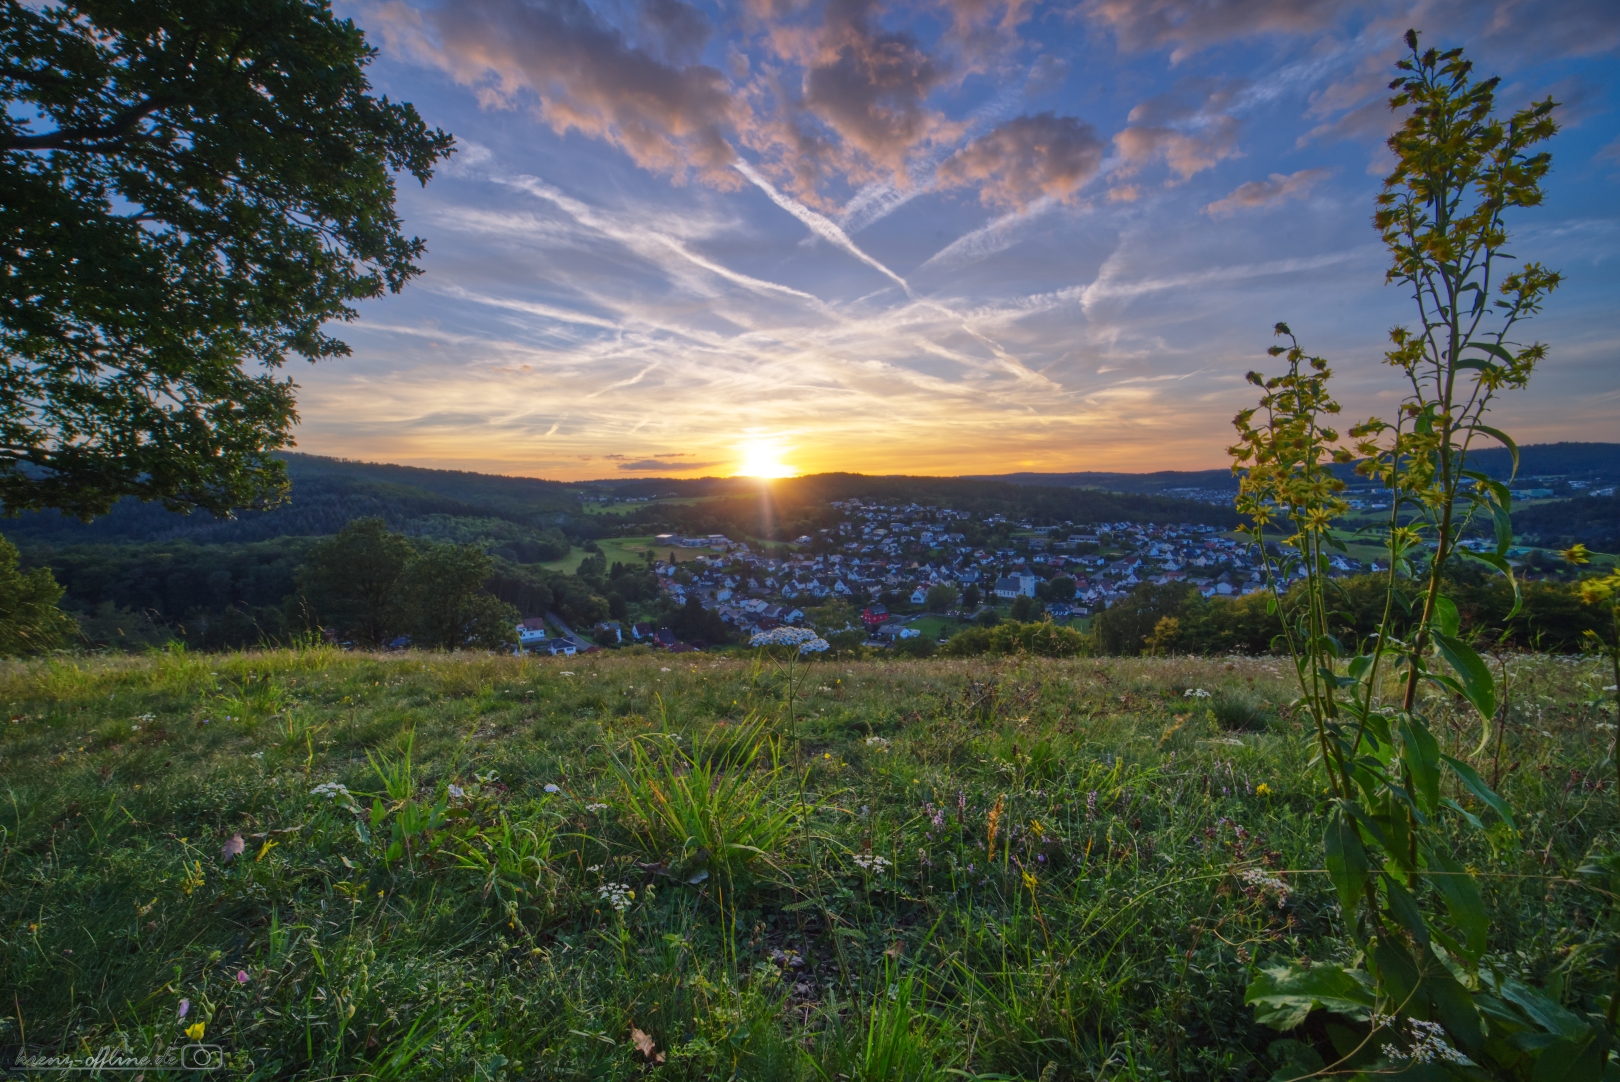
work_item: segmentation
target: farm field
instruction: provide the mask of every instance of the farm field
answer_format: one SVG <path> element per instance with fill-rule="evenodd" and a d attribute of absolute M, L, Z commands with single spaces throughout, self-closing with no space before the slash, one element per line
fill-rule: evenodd
<path fill-rule="evenodd" d="M 15 662 L 0 670 L 7 724 L 0 731 L 0 985 L 10 990 L 4 1043 L 51 1051 L 217 1044 L 233 1078 L 858 1079 L 1267 1079 L 1282 1063 L 1281 1034 L 1256 1024 L 1242 992 L 1259 967 L 1279 958 L 1341 959 L 1346 949 L 1338 906 L 1321 868 L 1320 788 L 1281 660 L 1267 659 L 816 661 L 786 669 L 767 658 L 652 655 L 638 650 L 572 659 L 302 651 Z M 1509 657 L 1505 739 L 1477 756 L 1478 724 L 1443 700 L 1427 704 L 1446 752 L 1469 758 L 1518 810 L 1517 836 L 1462 792 L 1447 792 L 1488 824 L 1462 844 L 1485 882 L 1492 921 L 1487 964 L 1549 988 L 1572 1009 L 1603 1009 L 1617 947 L 1604 902 L 1576 873 L 1590 850 L 1616 842 L 1612 701 L 1601 666 L 1585 659 Z"/>
<path fill-rule="evenodd" d="M 653 549 L 658 559 L 668 561 L 673 551 L 676 563 L 689 561 L 701 555 L 711 555 L 711 549 L 679 548 L 670 549 L 655 546 L 653 535 L 634 537 L 602 538 L 596 542 L 602 550 L 609 568 L 616 562 L 639 565 L 645 562 L 645 552 Z M 573 573 L 589 554 L 579 547 L 574 547 L 566 558 L 538 565 L 551 570 Z"/>

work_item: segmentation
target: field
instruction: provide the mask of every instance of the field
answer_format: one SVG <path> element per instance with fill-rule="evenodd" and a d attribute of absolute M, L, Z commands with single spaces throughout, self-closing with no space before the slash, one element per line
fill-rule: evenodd
<path fill-rule="evenodd" d="M 602 550 L 609 567 L 616 562 L 639 565 L 645 561 L 645 553 L 651 549 L 658 559 L 669 561 L 671 551 L 675 554 L 675 562 L 686 562 L 698 557 L 712 555 L 711 549 L 705 548 L 700 549 L 677 547 L 673 549 L 656 546 L 652 535 L 637 537 L 603 538 L 596 542 Z M 551 570 L 573 573 L 589 554 L 579 547 L 574 547 L 566 558 L 539 565 Z"/>
<path fill-rule="evenodd" d="M 366 655 L 316 651 L 38 661 L 0 668 L 8 721 L 0 732 L 0 987 L 7 989 L 1 1044 L 60 1054 L 217 1043 L 235 1078 L 632 1079 L 1267 1079 L 1279 1062 L 1243 1000 L 1244 985 L 1268 958 L 1343 956 L 1340 915 L 1320 866 L 1319 792 L 1281 662 L 1269 659 L 819 661 L 786 669 L 767 659 L 639 654 L 540 660 L 464 655 Z M 1442 700 L 1427 704 L 1448 751 L 1470 757 L 1518 809 L 1518 836 L 1494 819 L 1466 845 L 1494 912 L 1490 964 L 1545 985 L 1572 1007 L 1600 1005 L 1612 982 L 1615 940 L 1603 903 L 1575 874 L 1590 848 L 1616 840 L 1612 703 L 1601 668 L 1585 659 L 1508 658 L 1511 691 L 1505 742 L 1472 757 L 1479 731 Z"/>

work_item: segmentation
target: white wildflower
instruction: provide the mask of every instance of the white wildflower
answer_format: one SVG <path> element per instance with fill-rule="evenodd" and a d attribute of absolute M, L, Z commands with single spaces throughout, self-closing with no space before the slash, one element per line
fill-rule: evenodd
<path fill-rule="evenodd" d="M 886 738 L 876 735 L 865 738 L 865 743 L 867 746 L 882 747 L 889 745 L 890 741 Z"/>
<path fill-rule="evenodd" d="M 352 799 L 350 791 L 341 782 L 323 782 L 311 790 L 311 795 L 324 796 L 332 800 L 345 799 Z"/>
<path fill-rule="evenodd" d="M 1276 877 L 1267 874 L 1260 868 L 1247 868 L 1239 873 L 1238 878 L 1247 885 L 1258 890 L 1269 891 L 1277 895 L 1279 905 L 1285 904 L 1289 892 L 1289 888 L 1286 882 Z"/>
<path fill-rule="evenodd" d="M 590 803 L 585 805 L 585 810 L 589 812 L 599 812 L 607 809 L 609 805 L 605 803 Z"/>
<path fill-rule="evenodd" d="M 617 883 L 605 883 L 597 889 L 599 897 L 618 912 L 623 913 L 628 909 L 634 900 L 636 894 L 627 884 Z"/>
<path fill-rule="evenodd" d="M 1191 688 L 1186 690 L 1184 697 L 1193 698 L 1206 699 L 1211 697 L 1211 693 L 1201 688 Z"/>
<path fill-rule="evenodd" d="M 786 646 L 797 647 L 800 654 L 818 653 L 829 649 L 829 644 L 810 629 L 783 626 L 767 631 L 757 632 L 750 638 L 750 645 L 755 647 L 776 646 Z"/>
<path fill-rule="evenodd" d="M 556 794 L 561 791 L 559 786 L 554 783 L 549 783 L 544 786 L 544 792 L 551 794 Z"/>
<path fill-rule="evenodd" d="M 450 798 L 459 800 L 465 797 L 465 791 L 458 785 L 452 783 L 447 786 L 447 792 Z"/>
<path fill-rule="evenodd" d="M 874 854 L 855 854 L 852 859 L 856 866 L 869 873 L 879 874 L 891 866 L 891 861 L 882 856 Z"/>
<path fill-rule="evenodd" d="M 1384 1044 L 1382 1051 L 1391 1058 L 1408 1059 L 1416 1064 L 1447 1063 L 1466 1066 L 1471 1063 L 1465 1055 L 1450 1044 L 1445 1035 L 1444 1028 L 1438 1023 L 1408 1018 L 1406 1023 L 1411 1044 L 1403 1051 L 1393 1044 Z"/>

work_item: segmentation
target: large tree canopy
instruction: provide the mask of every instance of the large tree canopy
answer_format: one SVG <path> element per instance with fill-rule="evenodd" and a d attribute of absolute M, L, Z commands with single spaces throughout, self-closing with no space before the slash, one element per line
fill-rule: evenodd
<path fill-rule="evenodd" d="M 276 371 L 290 353 L 313 360 L 349 352 L 322 324 L 354 317 L 350 302 L 398 290 L 416 274 L 424 243 L 402 235 L 394 206 L 394 171 L 407 171 L 423 184 L 454 145 L 448 133 L 428 128 L 411 106 L 371 95 L 364 70 L 375 54 L 353 22 L 336 19 L 323 0 L 77 0 L 40 7 L 0 0 L 0 394 L 0 501 L 8 512 L 53 507 L 88 519 L 127 495 L 218 513 L 279 500 L 287 482 L 275 451 L 289 445 L 296 416 L 293 381 Z"/>

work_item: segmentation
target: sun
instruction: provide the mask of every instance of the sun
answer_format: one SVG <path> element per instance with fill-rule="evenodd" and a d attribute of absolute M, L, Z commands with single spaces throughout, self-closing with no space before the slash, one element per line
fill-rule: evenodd
<path fill-rule="evenodd" d="M 742 444 L 740 448 L 742 460 L 737 470 L 738 475 L 759 478 L 783 478 L 796 476 L 798 472 L 796 468 L 781 462 L 781 447 L 772 441 L 751 440 Z"/>

